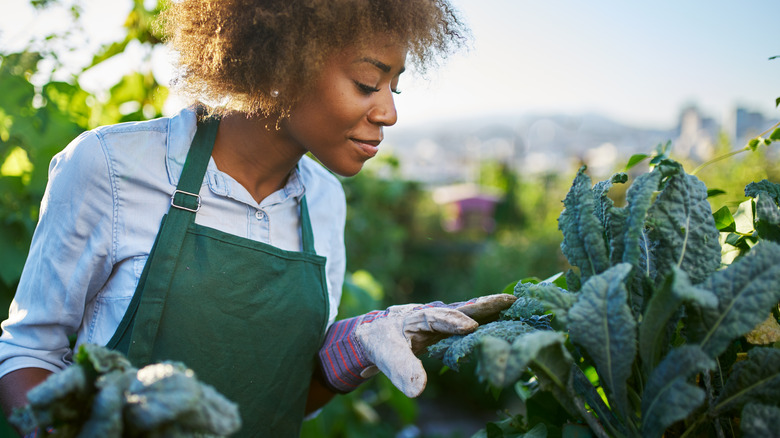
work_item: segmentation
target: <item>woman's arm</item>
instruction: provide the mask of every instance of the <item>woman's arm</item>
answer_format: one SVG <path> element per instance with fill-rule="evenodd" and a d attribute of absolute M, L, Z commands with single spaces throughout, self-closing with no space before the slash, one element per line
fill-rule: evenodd
<path fill-rule="evenodd" d="M 55 371 L 66 367 L 71 353 L 69 336 L 76 332 L 84 318 L 85 304 L 102 286 L 110 276 L 112 268 L 113 228 L 113 193 L 108 164 L 100 141 L 95 133 L 89 132 L 81 135 L 53 158 L 49 170 L 49 180 L 41 206 L 39 219 L 14 299 L 9 308 L 8 319 L 3 323 L 0 345 L 0 406 L 6 415 L 27 403 L 27 392 Z"/>
<path fill-rule="evenodd" d="M 318 368 L 314 376 L 311 380 L 308 396 L 305 409 L 305 414 L 308 415 L 321 408 L 331 400 L 336 394 L 336 393 L 326 387 L 321 380 L 322 379 L 321 372 Z"/>
<path fill-rule="evenodd" d="M 24 407 L 27 403 L 27 395 L 28 391 L 42 382 L 53 372 L 39 368 L 23 368 L 11 372 L 0 378 L 0 404 L 6 417 L 10 416 L 14 409 Z"/>

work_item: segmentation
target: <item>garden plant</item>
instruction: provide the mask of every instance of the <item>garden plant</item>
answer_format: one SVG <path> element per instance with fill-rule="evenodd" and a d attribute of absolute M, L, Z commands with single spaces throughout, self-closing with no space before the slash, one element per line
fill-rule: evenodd
<path fill-rule="evenodd" d="M 611 186 L 629 181 L 625 172 L 593 185 L 583 166 L 576 175 L 558 221 L 563 237 L 561 248 L 573 269 L 547 281 L 520 281 L 511 289 L 519 300 L 498 319 L 471 334 L 449 338 L 429 348 L 429 354 L 456 371 L 463 361 L 476 361 L 476 374 L 493 388 L 513 388 L 525 402 L 525 412 L 508 412 L 506 419 L 488 424 L 477 436 L 497 437 L 590 436 L 606 437 L 777 436 L 780 426 L 780 335 L 778 305 L 780 295 L 780 185 L 764 180 L 745 187 L 746 200 L 733 216 L 727 207 L 712 213 L 706 185 L 666 155 L 668 148 L 661 148 L 647 172 L 635 177 L 626 193 L 625 205 L 619 207 L 608 195 Z M 769 136 L 751 140 L 748 150 L 780 140 L 780 129 L 774 129 Z M 560 410 L 539 408 L 551 394 Z M 647 156 L 632 158 L 631 165 Z"/>
<path fill-rule="evenodd" d="M 38 429 L 38 436 L 57 438 L 86 437 L 213 437 L 230 435 L 239 429 L 241 422 L 236 404 L 228 400 L 212 387 L 197 380 L 195 373 L 180 362 L 164 362 L 149 365 L 140 369 L 133 368 L 124 355 L 100 346 L 85 344 L 80 347 L 73 364 L 61 372 L 52 375 L 28 394 L 29 405 L 16 411 L 9 420 L 28 435 Z"/>

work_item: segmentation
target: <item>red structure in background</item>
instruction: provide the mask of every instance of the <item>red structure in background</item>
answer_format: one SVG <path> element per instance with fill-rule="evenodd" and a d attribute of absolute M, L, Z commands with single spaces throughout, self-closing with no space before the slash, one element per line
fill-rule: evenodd
<path fill-rule="evenodd" d="M 446 186 L 435 189 L 433 193 L 433 198 L 436 203 L 445 207 L 446 211 L 442 226 L 446 231 L 455 232 L 470 230 L 478 230 L 489 233 L 495 229 L 494 213 L 497 204 L 501 201 L 502 197 L 484 188 L 471 184 L 460 184 L 458 185 Z"/>

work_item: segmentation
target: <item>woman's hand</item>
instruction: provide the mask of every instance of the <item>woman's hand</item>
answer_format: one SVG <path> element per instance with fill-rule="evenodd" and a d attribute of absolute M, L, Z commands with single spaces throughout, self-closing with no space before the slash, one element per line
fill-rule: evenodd
<path fill-rule="evenodd" d="M 495 319 L 500 311 L 510 307 L 516 298 L 508 294 L 497 294 L 478 298 L 463 303 L 447 304 L 437 302 L 424 305 L 414 304 L 401 305 L 336 322 L 329 330 L 319 356 L 326 383 L 338 392 L 348 392 L 379 371 L 383 372 L 397 388 L 409 397 L 415 397 L 421 394 L 427 384 L 427 377 L 421 361 L 415 356 L 429 346 L 449 336 L 468 334 L 477 328 L 480 321 Z"/>

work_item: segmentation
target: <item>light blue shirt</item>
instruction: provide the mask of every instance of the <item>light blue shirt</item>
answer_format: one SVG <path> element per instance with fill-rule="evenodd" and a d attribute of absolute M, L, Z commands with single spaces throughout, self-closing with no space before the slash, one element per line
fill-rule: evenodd
<path fill-rule="evenodd" d="M 40 216 L 20 282 L 0 339 L 0 376 L 19 368 L 36 367 L 56 372 L 70 363 L 69 335 L 77 334 L 77 346 L 83 343 L 108 344 L 128 306 L 159 228 L 161 218 L 167 211 L 196 128 L 196 116 L 189 108 L 169 118 L 102 127 L 82 134 L 51 160 L 49 182 L 41 205 Z M 298 199 L 306 192 L 317 254 L 327 257 L 326 272 L 330 302 L 329 324 L 334 321 L 340 300 L 345 268 L 344 228 L 346 213 L 345 195 L 339 181 L 319 164 L 304 156 L 284 187 L 258 204 L 244 187 L 210 161 L 200 192 L 202 206 L 196 217 L 196 223 L 287 250 L 301 251 Z"/>

